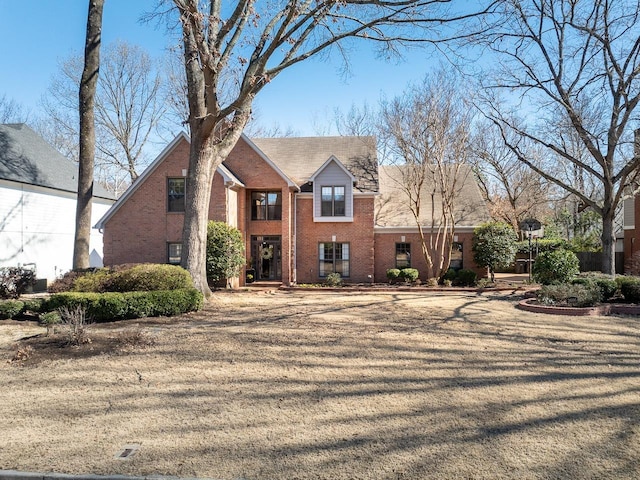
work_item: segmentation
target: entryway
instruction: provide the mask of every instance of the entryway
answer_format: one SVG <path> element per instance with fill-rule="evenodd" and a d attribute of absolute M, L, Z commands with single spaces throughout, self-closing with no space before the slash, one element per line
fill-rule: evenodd
<path fill-rule="evenodd" d="M 255 271 L 255 281 L 281 280 L 281 236 L 251 236 L 251 251 L 252 267 Z"/>

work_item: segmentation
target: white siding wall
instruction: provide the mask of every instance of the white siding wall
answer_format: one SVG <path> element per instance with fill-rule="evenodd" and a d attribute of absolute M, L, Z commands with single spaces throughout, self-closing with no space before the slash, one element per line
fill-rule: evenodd
<path fill-rule="evenodd" d="M 346 173 L 343 169 L 334 162 L 331 162 L 315 177 L 313 186 L 314 194 L 314 216 L 315 220 L 331 218 L 332 217 L 321 217 L 321 187 L 326 186 L 345 186 L 345 198 L 346 202 L 345 209 L 345 217 L 333 217 L 338 219 L 341 218 L 353 219 L 353 187 L 351 178 Z"/>
<path fill-rule="evenodd" d="M 46 278 L 50 280 L 72 268 L 76 202 L 75 194 L 11 182 L 0 181 L 0 266 L 14 266 L 35 263 L 38 278 Z M 90 244 L 91 266 L 102 266 L 103 251 L 102 242 L 102 235 L 97 229 L 92 229 Z M 92 217 L 92 226 L 106 213 L 113 202 L 98 200 L 93 202 Z"/>

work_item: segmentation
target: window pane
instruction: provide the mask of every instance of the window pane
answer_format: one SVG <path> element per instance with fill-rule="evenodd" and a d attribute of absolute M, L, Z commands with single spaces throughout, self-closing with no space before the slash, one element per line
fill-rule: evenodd
<path fill-rule="evenodd" d="M 411 266 L 411 262 L 410 245 L 409 243 L 396 243 L 396 268 L 406 268 Z"/>
<path fill-rule="evenodd" d="M 184 212 L 185 208 L 185 189 L 186 179 L 182 178 L 168 178 L 168 200 L 167 207 L 169 212 Z"/>
<path fill-rule="evenodd" d="M 458 270 L 463 267 L 463 244 L 458 242 L 453 242 L 450 263 L 450 268 Z"/>
<path fill-rule="evenodd" d="M 179 264 L 181 261 L 182 247 L 182 243 L 169 243 L 168 246 L 168 263 L 173 264 Z"/>

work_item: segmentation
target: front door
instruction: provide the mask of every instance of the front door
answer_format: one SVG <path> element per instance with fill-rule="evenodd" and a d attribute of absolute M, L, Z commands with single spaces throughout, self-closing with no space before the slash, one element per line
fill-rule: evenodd
<path fill-rule="evenodd" d="M 277 280 L 281 280 L 281 236 L 251 236 L 251 248 L 252 266 L 255 270 L 256 274 L 255 281 Z"/>

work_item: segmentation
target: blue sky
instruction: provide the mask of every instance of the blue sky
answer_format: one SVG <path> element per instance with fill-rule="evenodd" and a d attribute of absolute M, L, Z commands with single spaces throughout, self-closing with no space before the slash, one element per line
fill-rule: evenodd
<path fill-rule="evenodd" d="M 346 78 L 340 74 L 340 64 L 337 57 L 310 59 L 283 72 L 259 94 L 256 103 L 260 123 L 267 127 L 278 124 L 281 129 L 291 128 L 298 135 L 317 135 L 320 129 L 324 134 L 330 125 L 335 107 L 347 111 L 352 104 L 362 105 L 365 101 L 375 106 L 383 94 L 390 97 L 401 93 L 409 83 L 420 80 L 441 61 L 426 50 L 413 50 L 404 62 L 378 60 L 365 43 L 361 42 L 352 52 L 351 61 L 352 75 Z M 0 42 L 2 65 L 0 80 L 0 96 L 5 95 L 37 114 L 38 102 L 45 93 L 59 62 L 73 53 L 82 53 L 86 24 L 87 0 L 0 0 Z M 163 27 L 139 22 L 140 15 L 154 8 L 156 0 L 106 0 L 103 21 L 103 44 L 121 40 L 141 46 L 153 56 L 161 56 L 167 47 L 178 42 Z"/>

